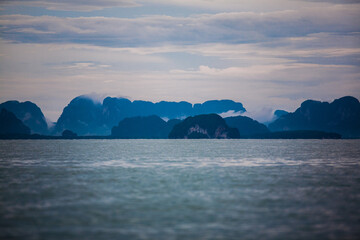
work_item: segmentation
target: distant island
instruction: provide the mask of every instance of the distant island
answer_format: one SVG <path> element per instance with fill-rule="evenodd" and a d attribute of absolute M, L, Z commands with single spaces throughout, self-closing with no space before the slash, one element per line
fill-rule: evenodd
<path fill-rule="evenodd" d="M 182 120 L 174 119 L 170 120 L 166 122 L 161 118 L 155 115 L 150 115 L 152 116 L 126 118 L 120 121 L 118 125 L 112 128 L 111 136 L 115 138 L 119 138 L 126 139 L 130 138 L 135 139 L 164 139 L 168 138 L 170 132 L 176 124 L 180 123 Z"/>
<path fill-rule="evenodd" d="M 36 104 L 29 102 L 8 101 L 0 104 L 0 139 L 168 139 L 210 139 L 214 138 L 221 139 L 247 139 L 251 138 L 258 139 L 323 139 L 360 138 L 360 104 L 358 99 L 348 96 L 337 99 L 330 103 L 311 100 L 304 101 L 295 112 L 288 112 L 281 110 L 275 111 L 273 121 L 264 124 L 245 116 L 240 116 L 247 111 L 241 103 L 230 100 L 213 100 L 202 103 L 193 104 L 186 102 L 168 102 L 164 101 L 156 103 L 141 101 L 133 101 L 123 98 L 105 98 L 102 103 L 96 102 L 85 96 L 79 96 L 72 100 L 64 109 L 60 117 L 53 127 L 48 127 L 45 117 L 41 110 Z M 234 113 L 238 116 L 221 118 L 221 115 L 228 112 Z"/>
<path fill-rule="evenodd" d="M 304 101 L 301 105 L 295 112 L 286 114 L 281 116 L 275 121 L 269 124 L 269 129 L 272 131 L 306 130 L 310 130 L 330 132 L 334 132 L 340 134 L 346 138 L 360 138 L 360 104 L 357 98 L 347 96 L 339 99 L 337 99 L 330 103 L 310 100 Z"/>
<path fill-rule="evenodd" d="M 168 136 L 171 139 L 229 139 L 240 138 L 239 132 L 237 128 L 231 128 L 226 124 L 225 120 L 218 115 L 214 114 L 208 114 L 206 115 L 200 115 L 186 118 L 185 120 L 175 125 L 171 131 Z"/>

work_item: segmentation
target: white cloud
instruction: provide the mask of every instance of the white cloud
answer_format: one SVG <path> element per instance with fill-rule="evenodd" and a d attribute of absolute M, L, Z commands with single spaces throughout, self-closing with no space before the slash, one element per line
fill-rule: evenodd
<path fill-rule="evenodd" d="M 263 123 L 271 121 L 273 118 L 273 114 L 274 110 L 272 108 L 268 107 L 264 107 L 260 108 L 254 109 L 252 111 L 248 111 L 241 115 L 249 117 L 256 120 L 261 123 Z"/>
<path fill-rule="evenodd" d="M 233 110 L 229 110 L 229 111 L 218 114 L 223 118 L 230 117 L 234 117 L 242 115 L 243 112 L 237 111 L 239 112 L 237 112 Z"/>
<path fill-rule="evenodd" d="M 100 10 L 105 8 L 116 7 L 131 7 L 140 6 L 133 0 L 100 0 L 102 1 L 94 0 L 60 0 L 62 1 L 54 0 L 6 0 L 1 2 L 1 4 L 6 5 L 18 5 L 38 7 L 42 7 L 51 10 L 79 11 L 87 11 Z"/>
<path fill-rule="evenodd" d="M 107 95 L 103 93 L 103 94 L 98 93 L 94 92 L 90 93 L 81 95 L 82 97 L 90 99 L 95 103 L 102 103 L 103 101 L 107 96 Z"/>
<path fill-rule="evenodd" d="M 304 0 L 302 1 L 313 2 L 325 2 L 339 4 L 351 4 L 360 3 L 360 0 Z"/>
<path fill-rule="evenodd" d="M 75 0 L 77 1 L 69 0 L 64 0 L 60 1 L 56 0 L 4 0 L 0 3 L 4 6 L 8 5 L 13 6 L 23 6 L 42 7 L 50 10 L 79 11 L 81 12 L 99 10 L 106 8 L 119 7 L 139 7 L 143 5 L 147 5 L 158 4 L 167 6 L 192 8 L 209 10 L 218 12 L 229 11 L 253 11 L 264 12 L 288 9 L 298 9 L 304 7 L 315 7 L 333 4 L 355 4 L 360 2 L 357 0 L 279 0 L 254 0 L 250 1 L 246 0 L 173 0 L 113 0 Z"/>
<path fill-rule="evenodd" d="M 0 3 L 4 6 L 24 6 L 41 7 L 50 10 L 77 11 L 81 12 L 99 10 L 106 8 L 119 7 L 137 7 L 155 4 L 173 7 L 182 7 L 209 10 L 214 12 L 235 11 L 253 11 L 262 12 L 277 11 L 287 9 L 295 10 L 304 7 L 317 7 L 326 5 L 327 6 L 333 4 L 344 4 L 359 3 L 359 0 L 277 0 L 254 0 L 250 1 L 246 0 L 173 0 L 170 1 L 166 0 L 103 0 L 100 1 L 96 0 L 64 0 L 60 1 L 56 0 L 4 0 Z"/>
<path fill-rule="evenodd" d="M 65 18 L 46 16 L 2 15 L 0 19 L 2 37 L 16 42 L 34 42 L 47 43 L 56 42 L 83 43 L 95 45 L 119 47 L 146 46 L 154 46 L 169 43 L 178 44 L 223 43 L 233 44 L 255 42 L 265 42 L 272 39 L 281 38 L 299 37 L 322 32 L 347 34 L 360 31 L 360 23 L 359 7 L 337 5 L 320 8 L 310 8 L 267 13 L 239 12 L 212 14 L 206 14 L 188 17 L 152 16 L 133 19 L 123 18 L 89 17 Z"/>
<path fill-rule="evenodd" d="M 253 11 L 262 12 L 275 11 L 287 9 L 291 9 L 295 10 L 304 7 L 311 7 L 324 6 L 324 4 L 320 1 L 286 0 L 250 0 L 210 0 L 170 0 L 172 1 L 164 0 L 151 0 L 149 1 L 140 1 L 144 4 L 148 2 L 184 7 L 206 9 L 223 12 L 224 11 Z M 344 3 L 352 1 L 357 1 L 355 0 L 345 0 Z M 329 2 L 333 0 L 328 0 L 327 2 Z M 342 0 L 338 0 L 339 3 Z"/>
<path fill-rule="evenodd" d="M 111 65 L 99 64 L 97 64 L 93 62 L 73 62 L 66 64 L 62 64 L 54 67 L 54 69 L 73 70 L 94 70 L 103 68 L 107 68 L 111 67 Z"/>

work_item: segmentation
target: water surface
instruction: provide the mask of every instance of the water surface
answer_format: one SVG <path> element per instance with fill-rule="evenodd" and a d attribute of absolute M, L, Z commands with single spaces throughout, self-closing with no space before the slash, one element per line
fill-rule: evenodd
<path fill-rule="evenodd" d="M 360 235 L 360 140 L 354 140 L 8 140 L 0 142 L 0 239 L 31 239 L 358 239 Z"/>

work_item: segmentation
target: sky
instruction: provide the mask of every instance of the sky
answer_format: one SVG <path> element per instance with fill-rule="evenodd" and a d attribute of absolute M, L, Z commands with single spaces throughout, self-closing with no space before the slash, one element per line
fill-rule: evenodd
<path fill-rule="evenodd" d="M 10 0 L 0 0 L 0 103 L 8 100 L 31 101 L 37 104 L 51 121 L 56 121 L 65 106 L 76 96 L 87 94 L 100 98 L 106 96 L 125 97 L 131 100 L 166 101 L 185 101 L 196 103 L 214 99 L 229 99 L 243 103 L 249 115 L 260 121 L 268 120 L 275 109 L 293 111 L 306 99 L 329 101 L 349 95 L 360 99 L 360 0 L 190 0 L 101 0 Z"/>

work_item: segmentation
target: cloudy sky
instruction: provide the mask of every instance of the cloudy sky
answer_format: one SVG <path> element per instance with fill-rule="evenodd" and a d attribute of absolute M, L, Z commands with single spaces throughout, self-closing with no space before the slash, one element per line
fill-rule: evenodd
<path fill-rule="evenodd" d="M 126 97 L 132 100 L 145 100 L 156 101 L 165 100 L 176 101 L 203 102 L 210 99 L 230 99 L 242 102 L 251 115 L 263 121 L 273 109 L 295 110 L 303 100 L 310 99 L 329 101 L 349 94 L 360 99 L 360 1 L 356 0 L 197 0 L 62 0 L 0 0 L 0 103 L 9 100 L 32 101 L 40 106 L 48 118 L 55 121 L 72 98 L 82 94 L 95 93 L 99 96 L 111 96 Z"/>

